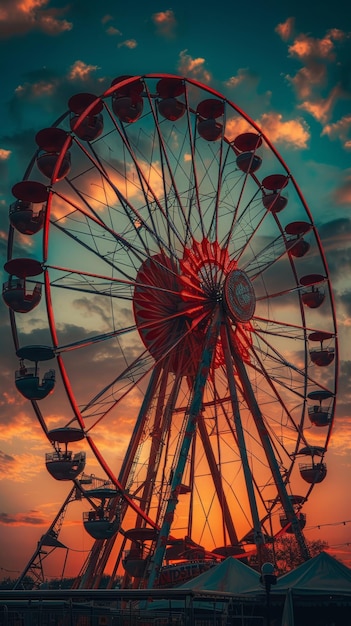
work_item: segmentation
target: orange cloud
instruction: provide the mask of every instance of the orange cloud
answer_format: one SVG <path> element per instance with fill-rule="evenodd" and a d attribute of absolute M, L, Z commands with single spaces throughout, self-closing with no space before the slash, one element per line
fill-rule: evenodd
<path fill-rule="evenodd" d="M 348 138 L 348 135 L 351 134 L 351 114 L 343 117 L 338 121 L 334 123 L 328 124 L 323 128 L 322 135 L 327 135 L 331 139 L 339 138 L 344 144 L 344 148 L 350 148 L 351 139 Z"/>
<path fill-rule="evenodd" d="M 25 13 L 31 13 L 33 10 L 45 5 L 46 5 L 48 0 L 21 0 L 23 1 L 17 3 L 18 5 L 18 9 L 24 12 Z"/>
<path fill-rule="evenodd" d="M 51 95 L 53 94 L 55 87 L 53 83 L 43 82 L 45 81 L 41 81 L 32 85 L 32 93 L 34 96 Z"/>
<path fill-rule="evenodd" d="M 335 54 L 334 41 L 337 40 L 341 40 L 344 36 L 343 32 L 336 29 L 327 32 L 324 38 L 320 39 L 314 38 L 302 33 L 296 38 L 292 45 L 289 46 L 289 54 L 290 56 L 305 60 L 310 58 L 321 59 L 334 59 Z"/>
<path fill-rule="evenodd" d="M 180 51 L 179 59 L 178 68 L 181 74 L 185 76 L 190 76 L 202 82 L 207 83 L 211 81 L 211 75 L 205 68 L 205 59 L 201 57 L 193 58 L 187 54 L 187 50 Z"/>
<path fill-rule="evenodd" d="M 317 102 L 305 102 L 298 107 L 308 112 L 317 120 L 321 122 L 326 121 L 328 113 L 328 109 L 323 101 Z"/>
<path fill-rule="evenodd" d="M 120 31 L 116 28 L 112 26 L 111 26 L 106 29 L 107 34 L 111 36 L 122 35 L 121 31 Z"/>
<path fill-rule="evenodd" d="M 311 101 L 302 103 L 299 108 L 304 110 L 308 112 L 318 121 L 324 125 L 329 118 L 336 102 L 338 100 L 340 93 L 340 89 L 337 85 L 329 94 L 328 98 Z"/>
<path fill-rule="evenodd" d="M 0 513 L 0 524 L 6 526 L 47 526 L 49 520 L 46 518 L 38 511 L 33 510 L 27 513 L 17 513 L 10 515 L 6 513 Z"/>
<path fill-rule="evenodd" d="M 248 81 L 251 82 L 254 80 L 254 82 L 257 82 L 257 77 L 253 76 L 251 72 L 246 68 L 240 68 L 238 71 L 236 76 L 232 76 L 226 81 L 225 85 L 230 88 L 235 88 L 239 86 L 241 84 Z"/>
<path fill-rule="evenodd" d="M 78 80 L 85 81 L 89 79 L 91 74 L 100 67 L 93 65 L 89 65 L 78 59 L 71 67 L 68 77 L 71 80 Z"/>
<path fill-rule="evenodd" d="M 334 453 L 339 457 L 346 457 L 346 462 L 348 462 L 348 457 L 350 453 L 351 447 L 351 441 L 350 420 L 345 419 L 341 420 L 339 416 L 335 421 L 335 425 L 333 430 L 332 443 Z"/>
<path fill-rule="evenodd" d="M 295 18 L 294 17 L 290 17 L 283 23 L 278 24 L 275 30 L 284 42 L 285 41 L 290 40 L 293 34 L 295 22 Z"/>
<path fill-rule="evenodd" d="M 344 180 L 339 188 L 335 190 L 334 195 L 334 199 L 337 204 L 341 206 L 351 206 L 351 175 L 350 170 L 345 176 Z M 347 238 L 347 242 L 349 242 L 349 235 Z"/>
<path fill-rule="evenodd" d="M 42 472 L 43 458 L 42 453 L 41 455 L 27 454 L 17 454 L 14 456 L 0 452 L 0 480 L 10 481 L 14 483 L 25 483 L 35 478 Z"/>
<path fill-rule="evenodd" d="M 11 36 L 25 34 L 31 31 L 41 31 L 49 35 L 56 35 L 72 29 L 72 23 L 60 18 L 65 9 L 54 8 L 50 9 L 45 8 L 50 0 L 3 0 L 0 12 L 0 37 L 6 38 Z"/>
<path fill-rule="evenodd" d="M 137 47 L 137 41 L 134 39 L 128 39 L 118 44 L 118 46 L 119 48 L 124 47 L 126 47 L 130 49 L 133 49 Z"/>
<path fill-rule="evenodd" d="M 4 149 L 0 148 L 0 161 L 3 161 L 8 160 L 11 154 L 11 151 L 9 150 Z"/>
<path fill-rule="evenodd" d="M 113 20 L 113 16 L 109 14 L 107 14 L 103 16 L 101 20 L 102 23 L 105 24 L 108 22 Z"/>
<path fill-rule="evenodd" d="M 240 117 L 233 117 L 235 118 L 228 119 L 226 123 L 225 129 L 226 137 L 232 142 L 236 137 L 242 133 L 247 132 L 251 130 L 251 126 L 244 118 Z"/>
<path fill-rule="evenodd" d="M 296 119 L 283 121 L 281 114 L 275 113 L 262 114 L 259 124 L 263 131 L 270 139 L 274 143 L 284 143 L 300 149 L 306 149 L 310 134 L 306 122 L 301 119 Z"/>
<path fill-rule="evenodd" d="M 50 15 L 44 15 L 41 17 L 40 24 L 41 29 L 47 34 L 54 35 L 58 34 L 62 32 L 71 30 L 73 27 L 72 23 L 65 20 L 60 20 L 62 21 L 57 20 L 54 16 Z"/>
<path fill-rule="evenodd" d="M 342 49 L 341 44 L 349 39 L 350 34 L 338 29 L 331 29 L 321 38 L 314 38 L 303 33 L 299 34 L 288 48 L 289 56 L 299 60 L 303 66 L 293 77 L 288 75 L 287 79 L 294 88 L 297 98 L 304 103 L 299 107 L 308 112 L 319 122 L 324 125 L 329 118 L 333 107 L 336 101 L 345 95 L 339 85 L 330 89 L 336 82 L 334 73 L 340 71 L 339 56 L 341 59 Z M 323 97 L 326 90 L 331 91 L 327 97 Z M 342 74 L 340 79 L 342 82 Z"/>
<path fill-rule="evenodd" d="M 325 65 L 312 62 L 308 66 L 301 68 L 294 77 L 287 76 L 288 80 L 293 86 L 299 99 L 303 100 L 308 98 L 311 96 L 314 87 L 319 87 L 325 85 L 327 77 L 327 69 Z"/>
<path fill-rule="evenodd" d="M 27 82 L 21 85 L 18 85 L 15 90 L 15 94 L 22 99 L 27 98 L 30 100 L 43 96 L 52 96 L 56 89 L 57 85 L 53 82 L 41 80 L 36 82 L 32 83 Z"/>
<path fill-rule="evenodd" d="M 169 10 L 159 12 L 152 15 L 152 19 L 157 28 L 158 34 L 167 37 L 174 37 L 174 29 L 177 24 L 174 14 L 172 10 L 168 9 Z"/>

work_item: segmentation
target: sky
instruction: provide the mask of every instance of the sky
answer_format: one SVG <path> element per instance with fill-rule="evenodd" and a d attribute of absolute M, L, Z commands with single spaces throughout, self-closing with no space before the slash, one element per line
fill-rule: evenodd
<path fill-rule="evenodd" d="M 232 101 L 261 127 L 292 170 L 310 209 L 324 248 L 334 293 L 340 352 L 339 382 L 335 423 L 327 455 L 328 475 L 307 506 L 306 538 L 327 540 L 332 554 L 351 567 L 351 509 L 349 495 L 351 472 L 351 354 L 351 239 L 351 10 L 340 0 L 315 7 L 305 2 L 255 1 L 238 5 L 224 0 L 218 8 L 195 0 L 191 3 L 135 2 L 131 5 L 104 0 L 93 2 L 46 0 L 1 0 L 0 7 L 0 234 L 1 258 L 6 261 L 9 204 L 13 201 L 11 189 L 22 177 L 36 149 L 35 136 L 39 130 L 51 125 L 67 108 L 68 98 L 79 92 L 102 93 L 116 76 L 167 73 L 192 78 L 216 90 Z M 30 405 L 19 394 L 14 385 L 14 373 L 19 363 L 12 342 L 7 306 L 0 303 L 1 362 L 0 397 L 0 576 L 15 578 L 33 554 L 37 542 L 57 513 L 68 493 L 67 484 L 57 483 L 46 472 L 43 461 L 47 445 Z M 79 521 L 81 513 L 68 512 L 69 530 L 64 540 L 81 559 L 91 544 Z M 120 449 L 125 445 L 131 424 L 125 423 L 118 434 Z M 7 278 L 6 272 L 2 272 L 3 283 Z M 50 574 L 61 576 L 58 569 Z"/>

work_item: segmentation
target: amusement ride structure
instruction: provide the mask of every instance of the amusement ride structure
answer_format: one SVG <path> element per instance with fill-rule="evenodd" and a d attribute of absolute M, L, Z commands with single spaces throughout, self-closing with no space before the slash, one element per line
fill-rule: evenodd
<path fill-rule="evenodd" d="M 274 146 L 254 121 L 219 92 L 192 79 L 162 74 L 117 77 L 103 94 L 78 93 L 70 98 L 67 111 L 51 126 L 36 133 L 36 151 L 22 179 L 13 186 L 3 299 L 8 304 L 15 349 L 20 363 L 14 379 L 18 391 L 30 401 L 48 442 L 46 466 L 53 480 L 68 481 L 72 489 L 42 544 L 56 547 L 64 508 L 77 497 L 87 503 L 82 524 L 95 541 L 76 580 L 76 587 L 96 588 L 107 571 L 112 585 L 118 575 L 129 588 L 168 586 L 198 573 L 229 555 L 241 558 L 253 553 L 262 562 L 266 545 L 283 533 L 295 534 L 302 558 L 310 558 L 303 531 L 306 519 L 303 507 L 315 486 L 327 477 L 325 457 L 334 419 L 337 378 L 337 345 L 335 311 L 326 259 L 313 218 L 295 178 Z M 40 553 L 38 549 L 25 571 L 30 571 Z M 61 424 L 53 426 L 52 414 L 61 415 Z M 98 478 L 87 473 L 90 462 Z"/>

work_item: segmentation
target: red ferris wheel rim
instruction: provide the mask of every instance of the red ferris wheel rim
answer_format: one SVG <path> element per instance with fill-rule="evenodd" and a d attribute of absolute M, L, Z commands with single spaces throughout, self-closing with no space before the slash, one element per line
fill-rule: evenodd
<path fill-rule="evenodd" d="M 309 370 L 308 338 L 320 337 L 332 339 L 337 363 L 335 312 L 325 256 L 307 204 L 289 168 L 261 129 L 236 105 L 211 88 L 193 80 L 164 74 L 119 78 L 101 96 L 78 94 L 70 100 L 75 119 L 68 130 L 69 114 L 61 119 L 61 128 L 44 129 L 38 133 L 39 146 L 47 153 L 45 174 L 52 172 L 47 186 L 35 179 L 16 184 L 13 195 L 30 202 L 45 201 L 48 196 L 43 237 L 46 301 L 51 337 L 70 408 L 104 473 L 123 492 L 132 466 L 126 460 L 119 477 L 94 441 L 94 431 L 137 386 L 134 382 L 114 400 L 112 389 L 121 385 L 122 376 L 88 398 L 80 393 L 69 364 L 69 355 L 80 349 L 92 349 L 103 341 L 126 335 L 133 327 L 144 345 L 141 353 L 126 367 L 123 376 L 136 379 L 140 386 L 151 372 L 163 370 L 165 376 L 188 376 L 188 386 L 195 379 L 213 312 L 224 299 L 223 317 L 231 319 L 227 346 L 224 334 L 218 341 L 208 377 L 211 394 L 202 400 L 205 410 L 225 402 L 231 393 L 223 388 L 229 350 L 243 365 L 243 373 L 234 358 L 239 395 L 259 421 L 259 412 L 244 381 L 245 367 L 253 378 L 265 380 L 264 392 L 257 387 L 257 400 L 275 398 L 293 434 L 289 452 L 275 440 L 274 421 L 268 422 L 266 458 L 272 453 L 271 466 L 286 453 L 284 487 L 286 491 L 300 444 L 306 406 L 313 384 L 331 395 L 333 415 L 336 385 L 330 391 Z M 116 303 L 128 302 L 135 321 L 118 327 L 111 314 L 109 332 L 62 344 L 56 287 L 88 297 L 110 298 L 112 311 Z M 316 327 L 302 299 L 303 290 L 324 282 L 328 293 L 328 320 L 331 330 Z M 318 266 L 305 269 L 295 257 L 285 234 L 311 238 L 318 257 Z M 62 236 L 74 246 L 76 241 L 97 259 L 98 266 L 64 263 L 57 244 Z M 274 205 L 260 204 L 260 196 L 272 192 L 282 198 L 288 185 L 292 189 L 300 215 L 286 222 L 286 209 L 275 212 Z M 288 363 L 279 344 L 284 334 L 302 345 L 303 366 Z M 267 283 L 271 269 L 281 261 L 290 272 L 290 284 L 275 290 Z M 277 300 L 296 296 L 296 322 L 284 317 L 284 307 L 270 320 L 269 311 Z M 296 398 L 300 397 L 301 410 L 297 419 L 285 398 L 290 384 L 277 374 L 279 364 L 289 373 Z M 111 168 L 103 147 L 110 133 L 125 159 L 123 168 L 116 159 Z M 244 131 L 228 137 L 220 119 L 224 111 L 246 126 Z M 129 495 L 126 499 L 146 525 L 163 527 Z M 261 171 L 260 153 L 265 150 L 274 157 L 281 172 Z M 174 110 L 167 121 L 156 110 L 159 98 L 171 100 L 162 111 Z M 259 237 L 268 237 L 275 228 L 277 242 L 265 248 Z M 206 429 L 212 417 L 202 423 L 202 444 L 210 439 Z M 177 156 L 172 142 L 177 132 L 177 124 L 181 158 Z M 144 143 L 133 131 L 139 125 L 144 134 Z M 95 194 L 90 185 L 100 186 L 106 195 Z M 111 130 L 103 135 L 100 115 Z M 151 138 L 159 152 L 159 160 L 153 157 Z M 174 407 L 175 412 L 184 412 L 185 400 Z M 101 245 L 102 237 L 109 241 L 112 252 Z M 326 450 L 333 420 L 327 424 Z M 208 121 L 201 131 L 196 121 Z M 140 415 L 141 428 L 145 428 L 146 417 Z M 244 156 L 239 167 L 235 165 L 237 156 Z M 210 190 L 205 188 L 206 176 L 210 177 Z M 274 507 L 282 499 L 278 489 Z M 71 159 L 75 170 L 70 179 Z M 95 176 L 88 177 L 88 164 Z M 175 106 L 178 97 L 184 107 Z M 252 438 L 252 459 L 256 444 Z M 136 455 L 135 445 L 128 448 Z M 32 176 L 39 176 L 34 166 Z M 255 478 L 253 489 L 259 491 Z M 209 454 L 206 462 L 213 463 Z"/>

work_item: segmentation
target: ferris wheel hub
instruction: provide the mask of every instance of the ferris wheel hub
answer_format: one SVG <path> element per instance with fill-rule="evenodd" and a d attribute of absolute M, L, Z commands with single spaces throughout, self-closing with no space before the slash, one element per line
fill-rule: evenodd
<path fill-rule="evenodd" d="M 247 322 L 252 318 L 255 310 L 256 300 L 255 293 L 251 282 L 248 276 L 243 270 L 235 269 L 228 274 L 225 280 L 223 294 L 224 292 L 224 301 L 228 313 L 234 322 Z"/>

